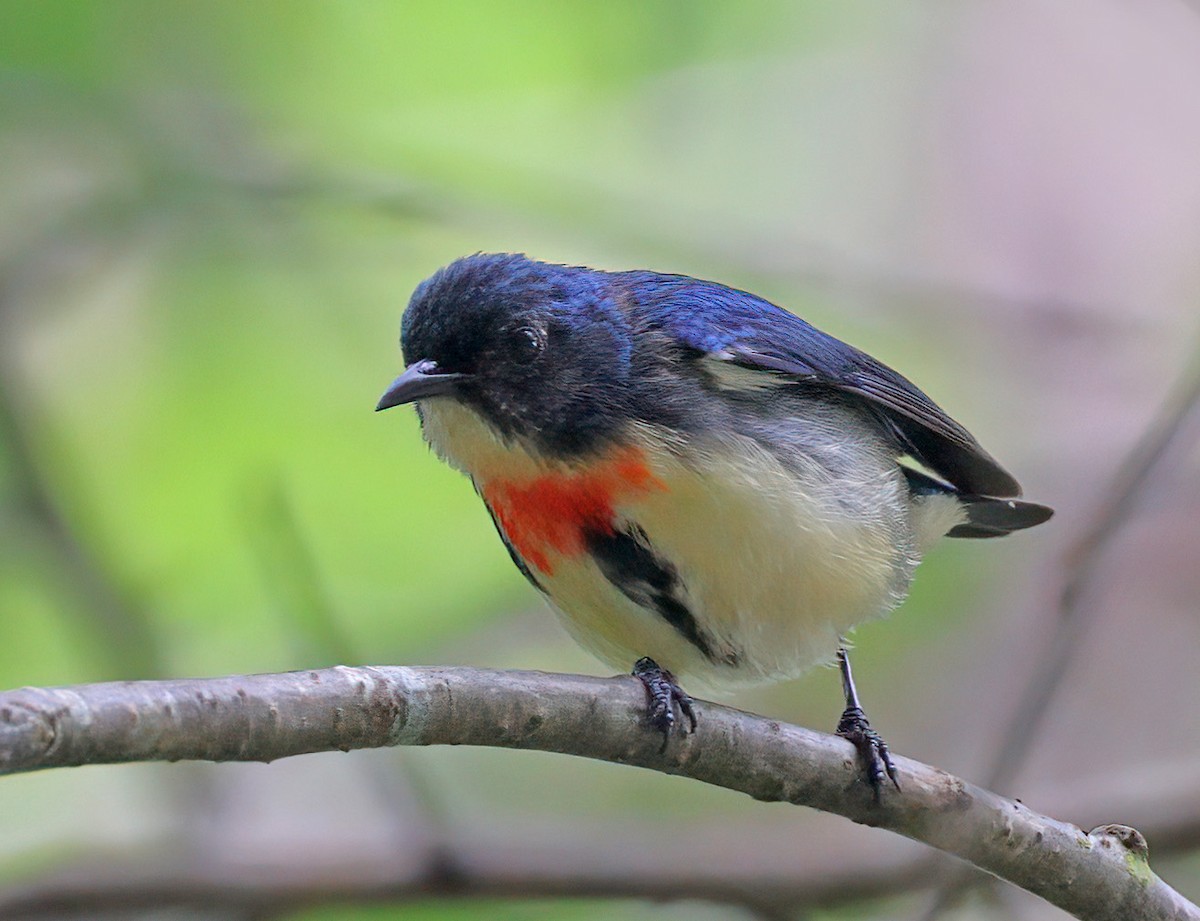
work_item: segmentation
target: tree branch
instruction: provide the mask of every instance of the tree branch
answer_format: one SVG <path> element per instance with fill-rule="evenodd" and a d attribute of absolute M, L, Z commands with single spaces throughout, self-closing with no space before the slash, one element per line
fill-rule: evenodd
<path fill-rule="evenodd" d="M 265 761 L 310 752 L 401 745 L 466 744 L 551 751 L 649 768 L 744 792 L 756 799 L 806 805 L 905 835 L 957 856 L 1050 901 L 1078 917 L 1093 919 L 1200 919 L 1200 911 L 1155 876 L 1149 868 L 1144 838 L 1124 826 L 1105 826 L 1086 833 L 923 764 L 898 758 L 903 793 L 886 795 L 879 805 L 860 781 L 853 748 L 843 740 L 704 702 L 697 734 L 673 740 L 663 753 L 656 733 L 636 730 L 646 703 L 637 681 L 529 672 L 427 667 L 335 668 L 315 671 L 197 680 L 118 682 L 59 688 L 28 688 L 0 694 L 0 774 L 86 764 L 160 760 Z"/>

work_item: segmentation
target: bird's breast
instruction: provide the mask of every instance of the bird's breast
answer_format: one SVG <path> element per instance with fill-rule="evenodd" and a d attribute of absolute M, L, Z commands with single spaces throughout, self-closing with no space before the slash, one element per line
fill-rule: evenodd
<path fill-rule="evenodd" d="M 431 400 L 421 405 L 422 429 L 431 446 L 448 463 L 470 476 L 493 516 L 502 535 L 522 561 L 542 576 L 553 576 L 562 562 L 584 555 L 589 534 L 610 534 L 625 507 L 668 490 L 646 447 L 615 443 L 607 452 L 568 463 L 539 456 L 520 443 L 505 440 L 473 410 L 450 400 Z"/>
<path fill-rule="evenodd" d="M 649 494 L 666 491 L 666 484 L 653 473 L 644 451 L 635 447 L 619 447 L 609 454 L 576 467 L 554 469 L 530 478 L 516 479 L 499 475 L 479 484 L 481 494 L 495 515 L 498 525 L 512 546 L 534 569 L 547 576 L 553 575 L 557 557 L 574 558 L 586 552 L 589 535 L 613 533 L 617 507 L 631 503 Z"/>

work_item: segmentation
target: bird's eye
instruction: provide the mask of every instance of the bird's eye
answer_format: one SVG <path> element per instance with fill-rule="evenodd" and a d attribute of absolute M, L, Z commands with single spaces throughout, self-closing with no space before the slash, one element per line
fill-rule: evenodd
<path fill-rule="evenodd" d="M 510 336 L 510 356 L 513 361 L 524 363 L 532 362 L 544 349 L 546 345 L 546 336 L 544 330 L 531 326 L 522 326 L 515 329 Z"/>

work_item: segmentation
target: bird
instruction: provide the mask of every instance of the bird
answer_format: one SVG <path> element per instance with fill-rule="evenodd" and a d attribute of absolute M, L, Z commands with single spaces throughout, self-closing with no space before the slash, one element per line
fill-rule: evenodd
<path fill-rule="evenodd" d="M 852 742 L 877 801 L 887 780 L 901 787 L 888 746 L 865 717 L 850 668 L 846 636 L 856 626 L 889 613 L 905 598 L 922 555 L 941 537 L 992 538 L 1037 525 L 1053 515 L 1047 506 L 1020 500 L 1021 486 L 967 431 L 900 373 L 761 297 L 714 281 L 644 270 L 612 271 L 543 262 L 515 253 L 476 253 L 449 263 L 417 286 L 401 318 L 403 370 L 377 402 L 376 411 L 415 403 L 424 439 L 439 457 L 471 479 L 516 567 L 550 602 L 570 634 L 604 663 L 637 675 L 647 691 L 647 722 L 664 737 L 697 728 L 695 708 L 682 680 L 720 691 L 794 677 L 815 666 L 838 661 L 846 704 L 836 732 Z"/>

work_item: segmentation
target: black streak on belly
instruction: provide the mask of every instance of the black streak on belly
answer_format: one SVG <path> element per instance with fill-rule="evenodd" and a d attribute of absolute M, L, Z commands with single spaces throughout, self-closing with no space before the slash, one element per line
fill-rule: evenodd
<path fill-rule="evenodd" d="M 713 663 L 734 666 L 740 660 L 736 651 L 716 646 L 712 637 L 700 627 L 684 601 L 684 587 L 675 567 L 655 553 L 643 531 L 636 527 L 628 530 L 604 532 L 592 531 L 586 535 L 587 547 L 603 575 L 634 603 L 659 615 Z"/>

